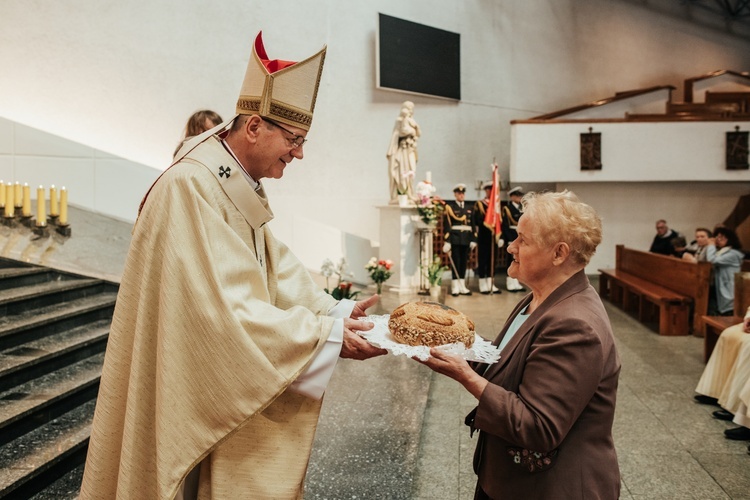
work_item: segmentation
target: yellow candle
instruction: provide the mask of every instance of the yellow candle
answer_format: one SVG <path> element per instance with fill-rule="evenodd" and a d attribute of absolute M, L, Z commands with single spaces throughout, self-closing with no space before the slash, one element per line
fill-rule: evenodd
<path fill-rule="evenodd" d="M 36 226 L 41 227 L 46 226 L 46 208 L 45 191 L 44 187 L 40 185 L 37 190 L 37 213 Z"/>
<path fill-rule="evenodd" d="M 25 217 L 31 217 L 31 210 L 30 187 L 26 182 L 23 186 L 23 194 L 22 215 Z"/>
<path fill-rule="evenodd" d="M 14 187 L 12 184 L 8 184 L 6 188 L 6 198 L 5 211 L 4 213 L 5 217 L 14 217 Z"/>
<path fill-rule="evenodd" d="M 3 181 L 1 179 L 0 181 L 0 208 L 4 208 L 5 204 L 6 196 L 6 189 Z"/>
<path fill-rule="evenodd" d="M 68 208 L 67 203 L 68 197 L 68 193 L 65 187 L 63 186 L 60 191 L 60 208 L 59 225 L 67 225 L 68 221 Z"/>
<path fill-rule="evenodd" d="M 54 185 L 51 185 L 50 190 L 50 216 L 55 217 L 59 215 L 59 211 L 57 195 L 56 189 Z"/>
<path fill-rule="evenodd" d="M 14 204 L 15 208 L 21 208 L 22 204 L 22 193 L 21 186 L 19 182 L 16 182 L 14 186 Z"/>

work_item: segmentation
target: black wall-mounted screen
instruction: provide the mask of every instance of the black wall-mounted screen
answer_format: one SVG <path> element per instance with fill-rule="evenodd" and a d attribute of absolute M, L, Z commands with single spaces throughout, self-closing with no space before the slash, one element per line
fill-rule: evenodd
<path fill-rule="evenodd" d="M 400 19 L 380 13 L 377 42 L 377 87 L 430 95 L 459 100 L 461 96 L 460 79 L 460 35 L 447 31 Z"/>

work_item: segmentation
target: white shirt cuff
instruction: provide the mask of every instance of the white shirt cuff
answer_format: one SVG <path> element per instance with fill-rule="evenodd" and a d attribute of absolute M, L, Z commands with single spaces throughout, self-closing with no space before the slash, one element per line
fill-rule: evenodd
<path fill-rule="evenodd" d="M 343 319 L 350 316 L 356 303 L 348 299 L 342 299 L 328 312 L 328 316 L 336 318 L 328 338 L 323 346 L 302 374 L 290 385 L 290 389 L 294 392 L 316 400 L 321 399 L 330 380 L 339 357 L 343 342 Z"/>

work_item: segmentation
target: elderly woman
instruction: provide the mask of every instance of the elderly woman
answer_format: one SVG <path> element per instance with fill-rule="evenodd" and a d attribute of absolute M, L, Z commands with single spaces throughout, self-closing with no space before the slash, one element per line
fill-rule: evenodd
<path fill-rule="evenodd" d="M 507 248 L 513 259 L 508 272 L 532 290 L 514 309 L 495 341 L 502 353 L 498 364 L 477 366 L 475 372 L 463 358 L 434 349 L 425 365 L 458 381 L 479 401 L 466 420 L 473 430 L 480 430 L 474 458 L 474 469 L 478 476 L 475 499 L 559 498 L 572 499 L 615 499 L 619 497 L 620 479 L 617 458 L 611 432 L 614 415 L 620 363 L 608 317 L 597 293 L 583 271 L 601 240 L 601 221 L 592 208 L 580 202 L 572 192 L 528 194 L 523 198 L 524 214 L 518 225 L 518 238 Z"/>

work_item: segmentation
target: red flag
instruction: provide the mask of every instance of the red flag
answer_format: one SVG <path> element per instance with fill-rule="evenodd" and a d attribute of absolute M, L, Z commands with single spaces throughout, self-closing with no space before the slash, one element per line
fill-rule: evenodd
<path fill-rule="evenodd" d="M 493 172 L 492 187 L 487 211 L 485 215 L 484 225 L 492 231 L 495 236 L 501 234 L 501 215 L 499 189 L 499 177 L 497 164 L 492 165 Z"/>

